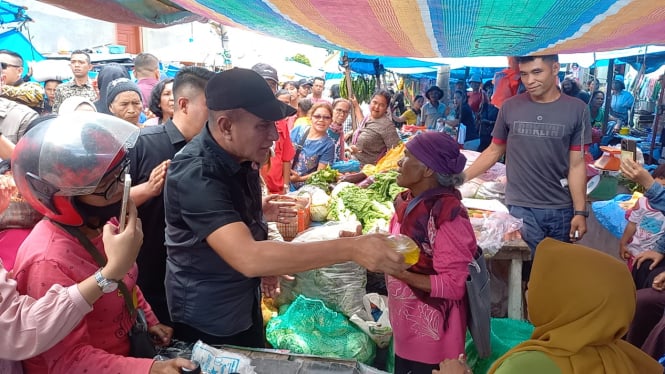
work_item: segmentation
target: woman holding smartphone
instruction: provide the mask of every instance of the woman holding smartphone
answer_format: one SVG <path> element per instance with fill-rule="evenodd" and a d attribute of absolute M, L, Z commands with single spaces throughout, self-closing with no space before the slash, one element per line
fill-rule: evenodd
<path fill-rule="evenodd" d="M 45 216 L 34 228 L 23 243 L 17 257 L 14 269 L 18 290 L 35 297 L 43 297 L 53 284 L 70 285 L 84 281 L 93 272 L 95 285 L 102 293 L 95 309 L 85 316 L 73 330 L 48 350 L 21 363 L 26 373 L 117 372 L 148 373 L 178 373 L 181 368 L 194 368 L 189 361 L 183 359 L 156 361 L 151 358 L 130 357 L 130 332 L 136 320 L 136 310 L 141 309 L 145 312 L 148 333 L 152 336 L 155 345 L 168 345 L 173 330 L 159 323 L 136 284 L 138 272 L 134 262 L 123 272 L 109 272 L 108 261 L 95 260 L 96 257 L 107 258 L 115 249 L 114 244 L 107 242 L 121 212 L 123 190 L 122 183 L 128 165 L 127 148 L 133 145 L 138 135 L 138 128 L 111 116 L 97 113 L 73 113 L 45 121 L 28 132 L 17 144 L 12 161 L 17 189 L 31 206 Z M 142 230 L 136 218 L 136 209 L 131 203 L 127 229 L 121 233 Z M 139 246 L 142 239 L 137 239 L 133 246 Z M 134 304 L 132 309 L 124 300 Z"/>

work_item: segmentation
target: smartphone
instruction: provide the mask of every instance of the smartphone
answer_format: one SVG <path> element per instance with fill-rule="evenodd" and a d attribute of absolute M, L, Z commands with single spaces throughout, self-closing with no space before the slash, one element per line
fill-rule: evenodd
<path fill-rule="evenodd" d="M 126 219 L 128 203 L 130 194 L 131 184 L 131 178 L 130 174 L 125 174 L 124 183 L 123 195 L 121 211 L 119 219 L 119 232 L 124 231 L 126 223 Z"/>
<path fill-rule="evenodd" d="M 622 139 L 621 142 L 621 158 L 622 160 L 628 158 L 634 160 L 632 161 L 636 161 L 636 157 L 637 153 L 636 148 L 636 142 L 635 140 L 627 139 Z"/>

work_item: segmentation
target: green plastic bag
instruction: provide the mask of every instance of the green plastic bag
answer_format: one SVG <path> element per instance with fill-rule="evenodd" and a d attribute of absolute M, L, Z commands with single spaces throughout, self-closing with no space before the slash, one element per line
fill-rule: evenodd
<path fill-rule="evenodd" d="M 321 300 L 310 299 L 300 295 L 290 305 L 285 313 L 271 319 L 266 328 L 266 337 L 272 346 L 279 349 L 287 349 L 295 353 L 347 359 L 353 359 L 366 364 L 372 364 L 376 353 L 376 346 L 369 336 L 359 329 L 342 314 L 327 308 Z"/>
<path fill-rule="evenodd" d="M 490 336 L 492 353 L 487 359 L 479 359 L 475 345 L 467 332 L 465 348 L 467 358 L 467 362 L 475 374 L 485 374 L 496 360 L 515 346 L 530 338 L 533 331 L 533 326 L 529 323 L 525 321 L 521 321 L 504 318 L 491 318 L 491 332 Z"/>

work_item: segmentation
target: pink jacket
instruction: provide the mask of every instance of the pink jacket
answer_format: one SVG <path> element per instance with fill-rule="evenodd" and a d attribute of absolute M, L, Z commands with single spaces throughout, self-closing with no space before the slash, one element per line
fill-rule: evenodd
<path fill-rule="evenodd" d="M 420 300 L 414 293 L 409 285 L 394 277 L 386 276 L 390 321 L 393 329 L 394 353 L 404 359 L 435 365 L 445 359 L 455 359 L 464 351 L 467 318 L 466 295 L 466 279 L 468 275 L 468 265 L 472 260 L 477 247 L 474 232 L 469 220 L 460 216 L 438 228 L 430 226 L 430 234 L 433 252 L 433 263 L 436 274 L 430 276 L 432 306 Z M 444 326 L 444 317 L 439 306 L 446 300 L 459 301 L 447 311 L 447 326 Z M 390 233 L 400 234 L 400 227 L 395 214 L 390 223 Z"/>
<path fill-rule="evenodd" d="M 154 360 L 125 357 L 129 354 L 129 342 L 128 335 L 132 322 L 121 293 L 117 291 L 102 296 L 95 304 L 93 311 L 86 315 L 78 326 L 60 342 L 42 354 L 23 362 L 23 367 L 26 373 L 148 373 Z M 19 291 L 34 297 L 41 297 L 52 284 L 72 285 L 81 281 L 97 270 L 98 266 L 91 256 L 77 240 L 48 220 L 43 220 L 38 223 L 19 249 L 14 270 L 18 284 Z M 157 320 L 136 284 L 137 272 L 136 264 L 123 280 L 138 301 L 138 305 L 144 309 L 150 326 L 157 324 Z M 99 251 L 103 253 L 103 244 L 101 236 L 91 240 Z"/>
<path fill-rule="evenodd" d="M 92 310 L 91 306 L 84 300 L 76 285 L 65 288 L 59 285 L 53 285 L 42 298 L 37 300 L 28 296 L 21 296 L 16 289 L 16 282 L 11 279 L 0 261 L 0 332 L 0 347 L 0 373 L 9 373 L 20 372 L 20 365 L 16 366 L 14 362 L 2 362 L 2 360 L 22 360 L 36 355 L 48 349 L 65 337 L 81 320 L 85 314 Z"/>

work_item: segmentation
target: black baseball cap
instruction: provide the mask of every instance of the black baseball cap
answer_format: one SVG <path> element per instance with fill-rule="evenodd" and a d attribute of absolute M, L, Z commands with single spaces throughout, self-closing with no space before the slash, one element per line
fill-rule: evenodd
<path fill-rule="evenodd" d="M 208 82 L 205 89 L 207 109 L 218 111 L 222 110 L 243 109 L 265 120 L 276 121 L 295 114 L 296 109 L 278 100 L 262 76 L 253 70 L 240 68 L 235 68 L 215 74 Z"/>
<path fill-rule="evenodd" d="M 312 81 L 304 78 L 298 81 L 298 87 L 305 86 L 305 85 L 309 85 L 311 87 L 313 85 Z"/>
<path fill-rule="evenodd" d="M 278 75 L 276 69 L 270 65 L 265 63 L 256 63 L 251 69 L 256 72 L 260 75 L 267 80 L 271 80 L 277 83 L 279 82 Z"/>

